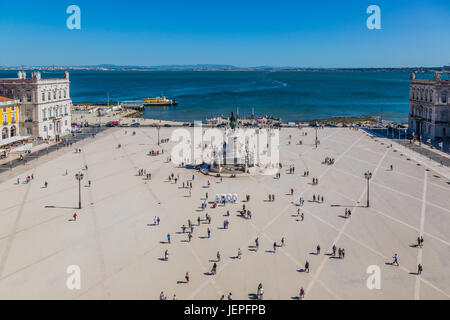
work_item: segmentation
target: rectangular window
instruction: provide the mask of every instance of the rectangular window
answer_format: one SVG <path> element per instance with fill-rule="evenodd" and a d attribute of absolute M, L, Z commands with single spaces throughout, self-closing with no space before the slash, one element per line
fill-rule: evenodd
<path fill-rule="evenodd" d="M 45 101 L 45 92 L 42 92 L 42 100 Z"/>
<path fill-rule="evenodd" d="M 48 100 L 51 100 L 51 92 L 48 92 Z"/>

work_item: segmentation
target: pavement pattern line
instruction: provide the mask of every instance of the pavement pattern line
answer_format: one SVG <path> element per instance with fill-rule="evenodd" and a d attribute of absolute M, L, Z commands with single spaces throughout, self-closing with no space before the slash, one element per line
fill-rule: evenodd
<path fill-rule="evenodd" d="M 427 187 L 428 173 L 429 172 L 425 171 L 424 175 L 422 204 L 420 221 L 420 225 L 419 236 L 423 236 L 424 230 L 425 219 L 426 211 L 426 205 Z M 415 301 L 420 299 L 420 281 L 421 275 L 417 275 L 415 285 L 414 297 Z M 422 264 L 422 258 L 423 248 L 418 247 L 417 261 L 417 265 Z"/>

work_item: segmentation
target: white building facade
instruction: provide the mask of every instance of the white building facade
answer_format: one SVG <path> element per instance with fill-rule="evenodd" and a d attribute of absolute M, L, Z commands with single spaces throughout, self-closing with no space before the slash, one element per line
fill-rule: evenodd
<path fill-rule="evenodd" d="M 28 80 L 25 72 L 19 71 L 17 78 L 11 79 L 0 79 L 0 96 L 4 96 L 13 99 L 19 99 L 21 104 L 20 113 L 20 133 L 23 135 L 39 137 L 45 139 L 58 137 L 71 131 L 71 110 L 72 102 L 70 98 L 70 88 L 69 73 L 66 71 L 63 78 L 57 78 L 41 79 L 41 72 L 33 72 L 32 77 Z"/>
<path fill-rule="evenodd" d="M 448 139 L 450 135 L 449 120 L 450 122 L 450 80 L 443 80 L 440 73 L 436 73 L 433 80 L 416 79 L 413 72 L 410 81 L 410 96 L 409 123 L 409 131 L 418 136 L 422 136 L 422 139 Z"/>

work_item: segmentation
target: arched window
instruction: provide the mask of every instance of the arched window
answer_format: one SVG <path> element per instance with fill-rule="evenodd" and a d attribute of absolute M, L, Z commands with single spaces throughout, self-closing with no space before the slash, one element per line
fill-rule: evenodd
<path fill-rule="evenodd" d="M 10 136 L 13 137 L 17 135 L 17 130 L 16 126 L 13 125 L 11 128 L 11 132 Z"/>
<path fill-rule="evenodd" d="M 8 132 L 8 128 L 6 127 L 4 127 L 2 131 L 2 139 L 7 139 L 9 137 Z"/>

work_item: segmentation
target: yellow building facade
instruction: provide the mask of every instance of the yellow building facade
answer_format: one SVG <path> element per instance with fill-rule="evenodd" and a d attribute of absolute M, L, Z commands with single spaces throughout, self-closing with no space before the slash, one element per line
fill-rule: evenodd
<path fill-rule="evenodd" d="M 0 96 L 0 129 L 1 137 L 0 135 L 1 140 L 0 141 L 6 139 L 20 135 L 19 134 L 19 100 L 15 100 Z"/>

